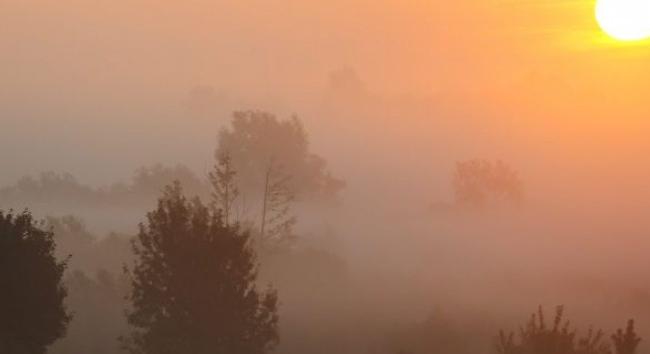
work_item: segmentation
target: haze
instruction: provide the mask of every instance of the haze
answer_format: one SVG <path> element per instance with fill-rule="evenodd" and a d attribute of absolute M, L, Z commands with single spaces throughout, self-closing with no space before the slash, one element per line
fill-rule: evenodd
<path fill-rule="evenodd" d="M 639 352 L 647 351 L 650 334 L 648 247 L 650 198 L 650 103 L 650 44 L 625 45 L 604 37 L 593 18 L 593 0 L 342 1 L 312 2 L 280 0 L 218 1 L 7 1 L 0 5 L 0 123 L 0 187 L 11 188 L 23 177 L 47 172 L 68 173 L 88 188 L 107 190 L 119 182 L 129 186 L 138 167 L 184 165 L 204 183 L 215 162 L 220 130 L 230 128 L 234 111 L 265 111 L 284 121 L 294 115 L 301 119 L 309 139 L 309 151 L 327 160 L 327 171 L 345 182 L 334 203 L 313 203 L 300 199 L 295 203 L 297 250 L 322 253 L 322 264 L 299 252 L 289 260 L 260 257 L 261 277 L 277 286 L 281 304 L 279 353 L 491 353 L 498 329 L 517 329 L 538 306 L 566 305 L 567 314 L 584 334 L 589 325 L 612 332 L 634 317 L 642 340 Z M 35 200 L 15 194 L 0 201 L 3 210 L 29 208 L 39 218 L 75 215 L 98 241 L 113 232 L 132 237 L 159 195 L 146 195 L 129 204 L 80 204 L 60 196 Z M 459 161 L 505 162 L 524 185 L 521 200 L 463 208 L 453 184 Z M 417 329 L 429 318 L 440 319 L 439 330 L 451 330 L 469 346 L 426 347 Z M 89 316 L 87 338 L 95 344 L 113 341 L 125 327 L 118 305 L 107 305 L 115 316 L 115 331 L 93 333 L 100 315 Z M 50 351 L 75 354 L 83 341 L 73 320 L 69 334 Z M 116 252 L 100 264 L 118 272 L 131 256 Z M 81 251 L 77 266 L 94 278 L 94 258 Z M 261 211 L 250 205 L 247 216 L 259 219 Z M 311 264 L 300 273 L 300 261 Z"/>

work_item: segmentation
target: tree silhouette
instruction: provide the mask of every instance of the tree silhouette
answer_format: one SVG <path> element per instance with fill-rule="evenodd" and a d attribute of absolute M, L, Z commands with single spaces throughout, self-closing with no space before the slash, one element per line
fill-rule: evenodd
<path fill-rule="evenodd" d="M 237 174 L 233 167 L 230 155 L 226 152 L 221 152 L 216 157 L 217 163 L 209 174 L 209 179 L 212 186 L 212 197 L 216 207 L 222 211 L 224 221 L 227 225 L 231 225 L 231 219 L 235 203 L 239 195 L 239 190 L 235 178 Z"/>
<path fill-rule="evenodd" d="M 482 207 L 492 204 L 500 204 L 507 203 L 511 204 L 520 202 L 523 196 L 522 183 L 517 173 L 507 164 L 501 161 L 492 162 L 485 160 L 476 159 L 457 163 L 455 172 L 453 178 L 453 186 L 457 205 L 469 207 Z"/>
<path fill-rule="evenodd" d="M 147 224 L 140 224 L 140 231 L 133 245 L 136 261 L 130 274 L 132 278 L 132 290 L 129 296 L 132 306 L 126 317 L 133 329 L 130 335 L 124 339 L 124 345 L 131 353 L 208 354 L 218 353 L 231 354 L 261 354 L 273 348 L 278 341 L 277 326 L 278 321 L 276 292 L 270 288 L 264 292 L 256 288 L 257 270 L 254 252 L 250 246 L 248 233 L 240 231 L 237 225 L 227 225 L 224 221 L 221 212 L 205 206 L 197 199 L 189 202 L 183 195 L 179 182 L 167 188 L 156 209 L 147 215 Z"/>
<path fill-rule="evenodd" d="M 55 254 L 55 242 L 52 233 L 40 229 L 28 211 L 18 214 L 0 212 L 0 285 L 0 353 L 23 354 L 44 354 L 49 346 L 64 335 L 71 317 L 68 313 L 63 302 L 68 293 L 62 283 L 62 279 L 66 266 L 66 261 L 57 261 Z"/>
<path fill-rule="evenodd" d="M 559 305 L 556 309 L 556 313 L 551 327 L 547 326 L 542 309 L 540 305 L 536 314 L 532 314 L 530 319 L 526 325 L 520 329 L 519 342 L 515 341 L 513 333 L 506 334 L 504 331 L 500 331 L 496 348 L 498 353 L 503 354 L 607 354 L 611 353 L 608 345 L 602 341 L 604 335 L 602 331 L 595 331 L 590 328 L 585 336 L 576 340 L 576 331 L 569 328 L 569 321 L 563 321 L 563 307 Z"/>
<path fill-rule="evenodd" d="M 293 241 L 295 238 L 293 228 L 297 221 L 295 216 L 291 215 L 291 205 L 294 200 L 294 195 L 288 186 L 291 177 L 282 173 L 282 169 L 272 160 L 266 171 L 262 204 L 262 212 L 260 224 L 260 237 L 262 242 L 267 245 L 276 245 Z"/>
<path fill-rule="evenodd" d="M 616 333 L 612 337 L 612 341 L 614 342 L 614 346 L 616 350 L 616 354 L 634 354 L 641 340 L 637 335 L 634 329 L 634 321 L 629 319 L 625 332 L 619 328 Z"/>
<path fill-rule="evenodd" d="M 300 120 L 295 116 L 287 120 L 280 120 L 272 114 L 261 111 L 242 111 L 234 113 L 230 127 L 219 132 L 219 144 L 217 150 L 218 155 L 227 152 L 231 157 L 234 168 L 238 173 L 241 188 L 247 191 L 257 191 L 264 188 L 263 184 L 268 167 L 271 162 L 282 165 L 286 174 L 291 176 L 291 181 L 287 186 L 296 197 L 306 199 L 321 199 L 333 198 L 343 188 L 344 184 L 341 180 L 333 177 L 328 171 L 326 161 L 319 156 L 310 152 L 307 134 Z"/>

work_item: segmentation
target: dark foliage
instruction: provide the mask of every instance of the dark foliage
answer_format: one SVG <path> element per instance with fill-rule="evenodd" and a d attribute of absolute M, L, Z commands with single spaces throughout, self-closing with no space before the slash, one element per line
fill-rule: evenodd
<path fill-rule="evenodd" d="M 519 341 L 516 341 L 513 333 L 506 334 L 502 331 L 500 332 L 497 343 L 497 352 L 503 354 L 607 354 L 611 353 L 610 346 L 603 340 L 604 334 L 601 330 L 595 331 L 590 328 L 584 337 L 577 337 L 577 333 L 575 329 L 570 328 L 570 322 L 563 320 L 563 306 L 558 306 L 551 326 L 547 325 L 541 305 L 536 314 L 532 314 L 530 319 L 524 327 L 520 328 Z"/>
<path fill-rule="evenodd" d="M 229 226 L 224 223 L 221 213 L 205 206 L 197 199 L 191 202 L 183 196 L 180 184 L 176 183 L 166 189 L 163 197 L 159 200 L 157 209 L 147 215 L 147 225 L 141 225 L 139 234 L 134 243 L 136 261 L 130 274 L 132 278 L 132 290 L 129 296 L 133 308 L 128 314 L 128 321 L 134 330 L 124 341 L 125 346 L 131 353 L 180 354 L 190 353 L 197 354 L 262 354 L 273 348 L 278 341 L 277 326 L 277 296 L 274 290 L 260 291 L 256 288 L 257 269 L 254 253 L 249 244 L 249 235 L 239 230 L 237 226 Z"/>
<path fill-rule="evenodd" d="M 612 341 L 614 342 L 614 346 L 616 350 L 616 354 L 634 354 L 641 340 L 637 335 L 634 329 L 634 321 L 629 319 L 625 332 L 621 329 L 618 329 L 616 333 L 612 337 Z"/>
<path fill-rule="evenodd" d="M 64 300 L 67 294 L 66 290 L 62 283 L 62 279 L 66 266 L 66 261 L 57 261 L 55 254 L 55 245 L 53 234 L 39 228 L 29 212 L 18 214 L 0 212 L 0 353 L 23 354 L 43 354 L 50 345 L 65 334 L 70 317 L 64 305 Z"/>

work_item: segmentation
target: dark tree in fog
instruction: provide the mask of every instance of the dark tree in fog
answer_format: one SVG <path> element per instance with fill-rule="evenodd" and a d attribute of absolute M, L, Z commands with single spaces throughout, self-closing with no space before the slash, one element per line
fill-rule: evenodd
<path fill-rule="evenodd" d="M 614 342 L 614 346 L 616 350 L 616 354 L 634 354 L 641 340 L 637 335 L 634 328 L 634 320 L 629 320 L 627 324 L 626 330 L 618 329 L 616 333 L 612 337 L 612 341 Z"/>
<path fill-rule="evenodd" d="M 197 199 L 190 201 L 184 197 L 179 182 L 167 188 L 156 209 L 148 214 L 146 223 L 140 225 L 140 231 L 133 244 L 136 260 L 130 275 L 132 279 L 132 290 L 129 296 L 132 308 L 128 314 L 128 321 L 133 330 L 124 340 L 125 347 L 132 353 L 207 354 L 219 353 L 228 354 L 262 354 L 273 348 L 278 340 L 277 294 L 273 289 L 262 291 L 256 287 L 257 269 L 254 252 L 250 246 L 249 234 L 240 230 L 237 225 L 226 225 L 220 212 L 206 206 Z"/>
<path fill-rule="evenodd" d="M 66 290 L 62 283 L 62 279 L 66 266 L 66 262 L 57 260 L 55 256 L 55 242 L 52 233 L 42 230 L 34 221 L 30 213 L 24 212 L 20 214 L 6 213 L 0 211 L 0 353 L 23 354 L 44 354 L 49 346 L 64 335 L 70 318 L 64 305 L 64 300 L 67 294 Z"/>
<path fill-rule="evenodd" d="M 558 306 L 555 315 L 550 327 L 545 320 L 544 313 L 540 306 L 536 314 L 532 314 L 530 319 L 527 324 L 520 329 L 519 338 L 515 339 L 514 333 L 507 334 L 501 331 L 497 340 L 497 352 L 501 354 L 611 354 L 610 346 L 603 340 L 604 334 L 601 330 L 595 331 L 590 328 L 585 336 L 577 338 L 577 331 L 569 327 L 569 321 L 563 321 L 563 306 Z"/>
<path fill-rule="evenodd" d="M 283 166 L 286 173 L 292 177 L 291 182 L 288 186 L 295 195 L 300 198 L 323 199 L 335 197 L 344 185 L 342 181 L 332 176 L 328 171 L 326 161 L 321 157 L 311 152 L 306 132 L 300 120 L 296 117 L 286 120 L 280 120 L 272 114 L 261 111 L 243 111 L 235 112 L 230 127 L 222 130 L 219 135 L 219 142 L 217 154 L 226 152 L 230 154 L 235 169 L 238 173 L 241 188 L 247 191 L 251 190 L 256 192 L 262 189 L 268 167 L 271 161 Z"/>
<path fill-rule="evenodd" d="M 231 225 L 235 203 L 239 195 L 239 189 L 236 182 L 236 172 L 233 167 L 230 155 L 226 152 L 222 152 L 216 157 L 217 163 L 209 174 L 209 178 L 212 188 L 212 197 L 216 207 L 222 211 L 224 221 L 227 225 Z"/>
<path fill-rule="evenodd" d="M 509 165 L 501 161 L 492 162 L 485 160 L 476 159 L 457 163 L 455 172 L 453 178 L 453 186 L 455 194 L 456 203 L 461 206 L 480 207 L 497 204 L 515 204 L 521 201 L 523 194 L 523 188 L 522 183 L 516 171 L 512 169 Z"/>

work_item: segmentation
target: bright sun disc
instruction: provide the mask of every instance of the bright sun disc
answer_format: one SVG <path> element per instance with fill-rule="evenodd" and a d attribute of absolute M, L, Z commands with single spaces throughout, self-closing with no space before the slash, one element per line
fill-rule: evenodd
<path fill-rule="evenodd" d="M 630 41 L 641 40 L 650 37 L 650 0 L 597 0 L 596 7 L 596 18 L 600 26 L 607 34 L 616 39 L 624 41 Z"/>

